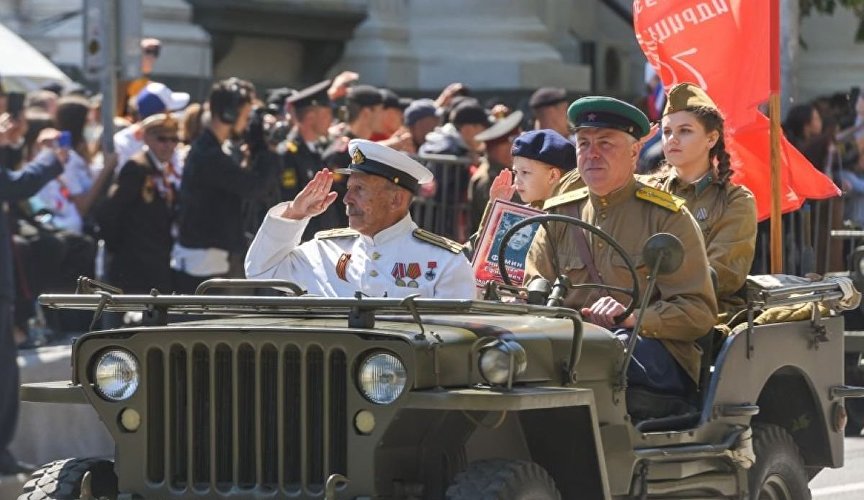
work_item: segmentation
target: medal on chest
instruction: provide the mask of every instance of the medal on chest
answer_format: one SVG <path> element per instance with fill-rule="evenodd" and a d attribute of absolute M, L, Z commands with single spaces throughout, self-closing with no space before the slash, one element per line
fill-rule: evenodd
<path fill-rule="evenodd" d="M 422 275 L 422 272 L 419 263 L 414 262 L 409 264 L 407 270 L 407 276 L 412 279 L 408 282 L 407 286 L 413 288 L 418 288 L 419 286 L 418 282 L 415 280 Z"/>
<path fill-rule="evenodd" d="M 708 213 L 706 208 L 704 207 L 699 207 L 695 212 L 694 216 L 696 220 L 702 222 L 708 219 Z"/>
<path fill-rule="evenodd" d="M 435 261 L 429 261 L 427 264 L 428 269 L 425 274 L 425 278 L 429 281 L 433 281 L 434 280 L 436 275 L 435 270 L 437 266 L 437 262 Z"/>
<path fill-rule="evenodd" d="M 396 286 L 401 287 L 405 287 L 406 285 L 404 279 L 406 275 L 406 267 L 404 263 L 396 262 L 391 272 L 392 276 L 395 278 L 395 282 Z"/>

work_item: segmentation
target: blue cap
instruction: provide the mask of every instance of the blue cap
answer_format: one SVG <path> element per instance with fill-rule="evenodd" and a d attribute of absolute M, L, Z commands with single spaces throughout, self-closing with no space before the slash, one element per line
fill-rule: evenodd
<path fill-rule="evenodd" d="M 520 156 L 538 161 L 560 169 L 564 171 L 569 171 L 576 167 L 576 150 L 574 145 L 568 140 L 553 130 L 549 129 L 527 131 L 515 139 L 511 150 L 514 157 Z"/>
<path fill-rule="evenodd" d="M 436 117 L 437 110 L 434 103 L 431 99 L 418 99 L 410 103 L 404 112 L 404 121 L 407 126 L 410 126 L 427 117 Z"/>

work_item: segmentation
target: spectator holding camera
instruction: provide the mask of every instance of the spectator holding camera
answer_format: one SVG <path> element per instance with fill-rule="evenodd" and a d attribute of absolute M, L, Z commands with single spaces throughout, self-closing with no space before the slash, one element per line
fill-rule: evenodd
<path fill-rule="evenodd" d="M 223 151 L 223 144 L 230 139 L 241 137 L 246 132 L 255 95 L 253 84 L 235 77 L 214 83 L 209 98 L 211 118 L 208 125 L 191 147 L 184 167 L 181 184 L 181 204 L 179 216 L 179 239 L 172 251 L 172 263 L 175 292 L 190 293 L 204 280 L 229 274 L 231 254 L 243 254 L 245 250 L 243 226 L 243 202 L 262 195 L 278 181 L 278 162 L 251 160 L 247 169 Z M 268 159 L 272 152 L 264 151 L 262 159 Z"/>

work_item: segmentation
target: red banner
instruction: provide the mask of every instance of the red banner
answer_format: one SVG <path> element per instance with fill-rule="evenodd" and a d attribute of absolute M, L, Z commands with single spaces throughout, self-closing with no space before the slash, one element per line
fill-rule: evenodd
<path fill-rule="evenodd" d="M 732 156 L 733 180 L 748 187 L 756 197 L 758 219 L 762 220 L 770 216 L 770 161 L 769 122 L 757 107 L 769 98 L 770 30 L 770 1 L 761 0 L 633 0 L 635 36 L 650 63 L 658 73 L 667 89 L 679 83 L 690 82 L 700 85 L 715 101 L 725 118 L 727 148 Z M 798 209 L 806 199 L 822 199 L 839 195 L 840 191 L 829 178 L 820 172 L 784 139 L 782 149 L 782 211 L 786 212 Z"/>

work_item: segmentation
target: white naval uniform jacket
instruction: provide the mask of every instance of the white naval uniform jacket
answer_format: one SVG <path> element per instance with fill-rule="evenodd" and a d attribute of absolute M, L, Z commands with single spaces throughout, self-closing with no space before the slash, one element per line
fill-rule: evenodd
<path fill-rule="evenodd" d="M 270 209 L 247 253 L 245 260 L 246 277 L 250 279 L 286 279 L 299 285 L 311 294 L 334 297 L 352 297 L 358 290 L 371 297 L 403 297 L 417 293 L 426 298 L 471 299 L 476 295 L 472 269 L 468 261 L 455 244 L 448 250 L 441 245 L 422 240 L 415 233 L 418 228 L 409 215 L 370 238 L 348 228 L 319 232 L 313 239 L 300 245 L 300 240 L 309 219 L 293 220 L 280 217 L 286 206 L 282 203 Z"/>

